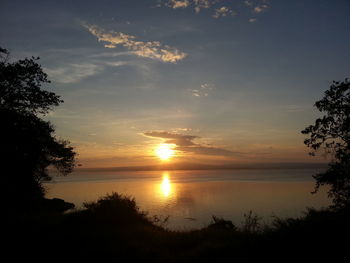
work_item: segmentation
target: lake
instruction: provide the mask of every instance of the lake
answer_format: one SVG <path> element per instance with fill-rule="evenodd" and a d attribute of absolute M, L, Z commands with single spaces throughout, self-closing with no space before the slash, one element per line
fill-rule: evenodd
<path fill-rule="evenodd" d="M 307 207 L 321 208 L 330 205 L 325 189 L 314 195 L 310 193 L 314 188 L 314 180 L 311 176 L 317 172 L 315 169 L 242 169 L 240 170 L 207 170 L 185 171 L 148 171 L 126 172 L 97 172 L 81 171 L 75 172 L 65 177 L 54 177 L 52 182 L 45 184 L 48 190 L 47 198 L 57 197 L 73 203 L 80 209 L 84 202 L 94 201 L 108 193 L 116 192 L 133 197 L 142 211 L 148 211 L 151 216 L 170 217 L 165 227 L 175 230 L 186 230 L 204 227 L 210 223 L 213 215 L 231 220 L 235 225 L 240 225 L 244 219 L 244 214 L 252 211 L 262 218 L 262 222 L 270 223 L 274 216 L 283 217 L 300 217 Z"/>

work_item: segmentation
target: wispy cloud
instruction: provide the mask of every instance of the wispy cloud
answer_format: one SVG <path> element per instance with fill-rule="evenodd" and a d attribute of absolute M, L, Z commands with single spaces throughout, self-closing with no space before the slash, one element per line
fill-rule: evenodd
<path fill-rule="evenodd" d="M 212 17 L 217 19 L 223 17 L 232 16 L 237 13 L 234 10 L 238 9 L 243 6 L 249 9 L 254 13 L 257 14 L 261 13 L 265 11 L 269 8 L 268 0 L 244 0 L 239 1 L 233 0 L 159 0 L 158 8 L 164 6 L 169 8 L 176 9 L 192 8 L 196 13 L 200 13 L 201 9 L 207 9 L 212 11 Z M 255 22 L 256 20 L 252 21 Z"/>
<path fill-rule="evenodd" d="M 118 53 L 114 52 L 96 53 L 95 49 L 81 48 L 69 48 L 65 49 L 51 49 L 44 52 L 46 58 L 45 63 L 44 70 L 48 75 L 50 80 L 59 83 L 67 84 L 80 82 L 88 78 L 98 74 L 103 74 L 104 70 L 111 68 L 121 67 L 127 65 L 132 65 L 131 61 L 122 57 L 124 55 L 130 55 L 130 52 L 120 52 Z M 135 67 L 139 67 L 139 64 L 134 63 Z"/>
<path fill-rule="evenodd" d="M 175 133 L 171 133 L 166 131 L 152 131 L 150 132 L 145 132 L 144 134 L 145 136 L 159 138 L 166 139 L 165 142 L 166 143 L 170 144 L 174 144 L 178 146 L 186 146 L 184 147 L 196 145 L 196 144 L 192 142 L 194 139 L 199 138 L 198 136 L 188 135 L 179 134 Z"/>
<path fill-rule="evenodd" d="M 245 0 L 244 3 L 253 13 L 261 13 L 265 11 L 269 8 L 269 5 L 268 0 L 261 0 L 257 1 L 249 0 Z"/>
<path fill-rule="evenodd" d="M 189 6 L 190 5 L 190 1 L 188 0 L 171 0 L 166 3 L 169 7 L 176 9 L 177 8 L 185 8 Z"/>
<path fill-rule="evenodd" d="M 253 12 L 258 13 L 264 12 L 268 7 L 266 4 L 265 4 L 258 6 L 254 7 Z"/>
<path fill-rule="evenodd" d="M 209 96 L 209 93 L 213 90 L 214 86 L 214 85 L 206 83 L 205 83 L 201 85 L 200 86 L 198 89 L 192 89 L 191 92 L 192 96 L 197 97 L 205 97 Z"/>
<path fill-rule="evenodd" d="M 239 152 L 235 152 L 221 148 L 215 147 L 210 147 L 196 143 L 193 141 L 200 138 L 199 136 L 181 134 L 177 133 L 173 133 L 165 131 L 151 131 L 143 133 L 144 136 L 155 138 L 163 139 L 164 143 L 173 144 L 175 145 L 175 150 L 183 152 L 192 153 L 203 155 L 227 156 L 237 156 L 243 154 Z"/>
<path fill-rule="evenodd" d="M 214 4 L 219 1 L 217 0 L 162 0 L 164 1 L 160 1 L 159 6 L 158 4 L 159 7 L 164 6 L 172 8 L 172 9 L 187 8 L 189 7 L 194 9 L 195 12 L 198 13 L 202 10 L 200 9 L 208 9 Z M 165 2 L 164 3 L 162 6 L 161 2 Z"/>
<path fill-rule="evenodd" d="M 222 6 L 222 7 L 215 9 L 215 12 L 213 16 L 215 18 L 226 17 L 224 16 L 234 15 L 233 11 L 227 7 L 226 6 Z"/>
<path fill-rule="evenodd" d="M 187 132 L 192 131 L 192 128 L 186 128 L 180 127 L 182 128 L 176 128 L 172 130 L 176 133 L 180 131 L 181 132 Z"/>
<path fill-rule="evenodd" d="M 71 83 L 76 83 L 90 76 L 94 75 L 99 72 L 100 68 L 97 65 L 93 64 L 69 64 L 67 65 L 62 67 L 52 68 L 44 68 L 45 72 L 48 74 L 49 78 L 58 83 L 62 83 L 66 84 Z"/>
<path fill-rule="evenodd" d="M 198 13 L 199 13 L 201 9 L 209 9 L 211 7 L 212 3 L 212 1 L 208 0 L 193 0 L 194 8 L 195 12 Z"/>
<path fill-rule="evenodd" d="M 246 6 L 251 7 L 253 6 L 253 2 L 249 0 L 245 0 L 244 3 Z"/>
<path fill-rule="evenodd" d="M 115 48 L 120 45 L 126 48 L 136 55 L 141 57 L 145 57 L 165 62 L 174 63 L 185 58 L 187 54 L 175 48 L 171 47 L 167 45 L 163 45 L 158 41 L 137 41 L 135 36 L 125 34 L 121 32 L 115 32 L 113 31 L 107 32 L 103 29 L 95 25 L 82 24 L 89 30 L 89 32 L 93 35 L 97 37 L 99 41 L 105 42 L 105 48 Z"/>
<path fill-rule="evenodd" d="M 121 52 L 106 52 L 94 54 L 89 55 L 90 58 L 105 58 L 118 57 L 123 56 L 130 55 L 133 53 L 129 51 L 123 51 Z"/>
<path fill-rule="evenodd" d="M 123 61 L 117 61 L 113 62 L 104 62 L 104 64 L 110 66 L 114 67 L 118 67 L 123 66 L 128 64 L 127 62 Z"/>

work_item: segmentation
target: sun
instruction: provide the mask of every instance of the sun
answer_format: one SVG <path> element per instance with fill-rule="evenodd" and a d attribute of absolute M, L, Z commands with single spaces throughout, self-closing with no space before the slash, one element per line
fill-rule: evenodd
<path fill-rule="evenodd" d="M 162 143 L 164 144 L 160 144 L 155 150 L 155 154 L 162 160 L 168 160 L 175 155 L 175 150 L 173 150 L 174 145 L 170 144 L 168 144 Z"/>

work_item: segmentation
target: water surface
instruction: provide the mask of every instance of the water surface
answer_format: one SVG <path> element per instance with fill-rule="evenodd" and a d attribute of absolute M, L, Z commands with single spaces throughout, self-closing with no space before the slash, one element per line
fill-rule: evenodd
<path fill-rule="evenodd" d="M 108 193 L 116 192 L 134 197 L 141 210 L 148 211 L 150 215 L 157 215 L 163 217 L 169 216 L 169 221 L 165 226 L 171 229 L 183 230 L 204 227 L 210 222 L 213 215 L 232 220 L 235 224 L 240 225 L 244 219 L 243 215 L 251 210 L 263 218 L 263 222 L 269 223 L 274 216 L 285 217 L 298 217 L 309 207 L 319 208 L 329 205 L 329 201 L 324 190 L 314 196 L 310 193 L 314 187 L 312 176 L 316 171 L 312 169 L 292 169 L 254 170 L 247 169 L 243 170 L 216 170 L 194 171 L 159 171 L 125 172 L 76 172 L 66 177 L 56 177 L 53 182 L 46 185 L 48 189 L 48 198 L 57 197 L 73 203 L 80 208 L 84 202 L 94 201 Z"/>

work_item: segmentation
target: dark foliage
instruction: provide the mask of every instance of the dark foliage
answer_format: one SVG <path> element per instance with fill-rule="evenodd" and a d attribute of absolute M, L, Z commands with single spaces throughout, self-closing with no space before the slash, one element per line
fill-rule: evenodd
<path fill-rule="evenodd" d="M 263 219 L 251 211 L 248 212 L 250 213 L 244 214 L 244 219 L 242 231 L 249 233 L 256 233 L 260 231 L 261 230 L 261 226 L 260 221 Z"/>
<path fill-rule="evenodd" d="M 14 111 L 0 108 L 0 117 L 3 127 L 0 131 L 0 136 L 4 139 L 0 152 L 1 159 L 3 163 L 2 168 L 4 172 L 1 176 L 5 183 L 7 191 L 12 192 L 11 196 L 21 194 L 27 199 L 31 197 L 42 197 L 44 193 L 42 186 L 42 181 L 50 179 L 47 167 L 51 165 L 55 167 L 63 174 L 71 172 L 74 165 L 74 153 L 72 148 L 68 146 L 68 142 L 58 140 L 53 136 L 54 130 L 50 123 L 42 120 L 34 115 L 30 114 L 24 114 Z"/>
<path fill-rule="evenodd" d="M 322 149 L 328 154 L 332 155 L 333 159 L 326 172 L 315 175 L 316 183 L 315 193 L 322 185 L 330 185 L 329 195 L 333 200 L 335 206 L 342 206 L 347 205 L 350 201 L 350 82 L 347 78 L 344 82 L 340 82 L 334 81 L 321 100 L 317 101 L 315 105 L 319 111 L 325 114 L 323 117 L 316 120 L 314 125 L 310 125 L 301 132 L 310 136 L 303 142 L 312 150 L 310 154 L 315 156 L 315 152 Z"/>
<path fill-rule="evenodd" d="M 208 228 L 215 229 L 224 229 L 222 230 L 228 229 L 233 230 L 237 229 L 235 225 L 230 220 L 226 220 L 222 218 L 217 217 L 213 215 L 211 224 L 209 224 Z"/>
<path fill-rule="evenodd" d="M 119 262 L 232 262 L 240 260 L 250 261 L 255 260 L 266 260 L 280 262 L 312 258 L 312 260 L 329 258 L 332 262 L 347 255 L 347 249 L 350 244 L 350 209 L 345 207 L 337 210 L 308 210 L 303 217 L 282 219 L 276 218 L 272 226 L 262 229 L 257 226 L 257 216 L 250 213 L 246 215 L 246 221 L 242 228 L 234 227 L 231 221 L 215 217 L 211 225 L 202 229 L 182 232 L 168 230 L 156 225 L 146 214 L 138 209 L 134 200 L 118 194 L 113 194 L 88 204 L 86 209 L 65 214 L 57 214 L 49 213 L 38 216 L 30 215 L 8 225 L 7 228 L 11 233 L 15 250 L 24 253 L 28 259 L 37 258 L 39 247 L 41 257 L 46 252 L 48 257 L 53 256 L 57 259 L 67 259 L 86 260 L 97 259 L 101 261 L 111 260 Z"/>
<path fill-rule="evenodd" d="M 22 206 L 40 202 L 44 195 L 44 189 L 41 182 L 51 179 L 47 169 L 51 166 L 56 168 L 60 174 L 66 175 L 71 172 L 74 166 L 75 154 L 72 148 L 67 141 L 57 139 L 54 134 L 54 128 L 50 123 L 38 117 L 37 114 L 46 114 L 53 106 L 57 106 L 61 101 L 58 96 L 41 88 L 41 84 L 49 82 L 46 75 L 34 58 L 21 60 L 14 62 L 9 62 L 9 54 L 7 50 L 0 48 L 0 119 L 1 123 L 0 136 L 2 143 L 0 149 L 0 158 L 2 166 L 1 179 L 4 184 L 2 194 L 14 202 L 21 202 Z M 10 209 L 15 207 L 11 202 L 9 204 Z"/>
<path fill-rule="evenodd" d="M 39 113 L 46 114 L 53 106 L 57 106 L 63 102 L 55 93 L 44 90 L 41 88 L 42 84 L 49 83 L 51 82 L 47 79 L 47 74 L 43 73 L 41 66 L 36 62 L 40 58 L 27 58 L 13 62 L 9 62 L 9 53 L 6 49 L 0 48 L 0 107 L 13 110 L 17 112 L 26 113 Z"/>
<path fill-rule="evenodd" d="M 150 223 L 150 219 L 147 216 L 147 214 L 139 210 L 134 199 L 129 197 L 120 195 L 117 193 L 113 193 L 101 198 L 96 202 L 84 203 L 84 206 L 91 215 L 99 215 L 96 219 L 115 223 L 116 224 L 138 224 L 143 223 L 145 224 Z"/>

